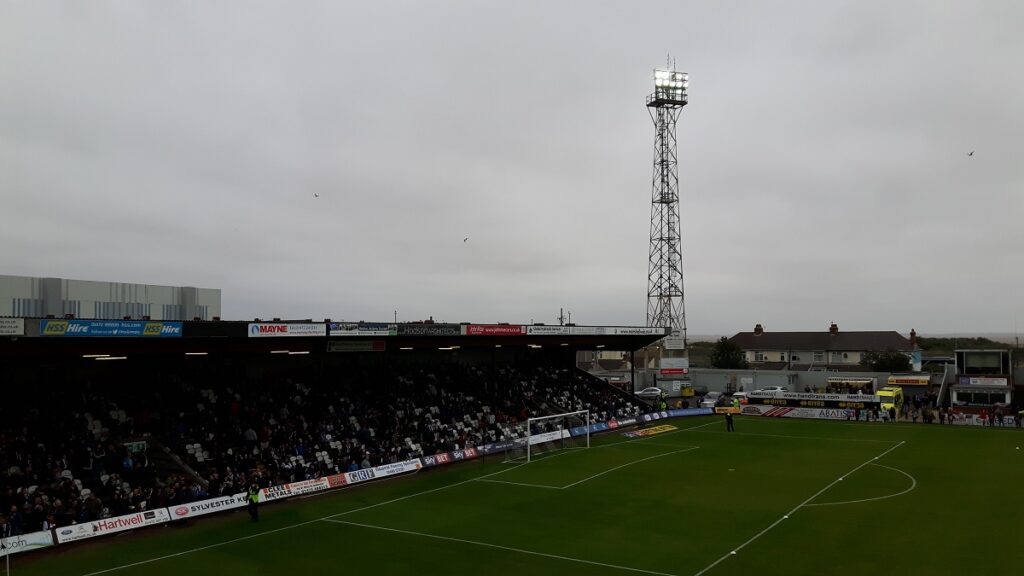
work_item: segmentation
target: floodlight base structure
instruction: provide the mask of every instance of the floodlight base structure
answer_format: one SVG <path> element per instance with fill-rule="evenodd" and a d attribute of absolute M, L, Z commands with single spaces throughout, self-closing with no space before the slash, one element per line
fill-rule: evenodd
<path fill-rule="evenodd" d="M 647 97 L 647 107 L 655 128 L 655 145 L 653 165 L 648 280 L 647 326 L 668 327 L 674 337 L 681 337 L 684 349 L 687 345 L 680 231 L 681 226 L 679 196 L 676 126 L 682 109 L 688 102 L 686 74 L 670 70 L 655 70 L 656 91 Z"/>

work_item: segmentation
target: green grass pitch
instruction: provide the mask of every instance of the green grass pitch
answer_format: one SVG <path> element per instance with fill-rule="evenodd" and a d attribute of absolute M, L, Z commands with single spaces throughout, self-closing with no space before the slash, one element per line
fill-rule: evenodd
<path fill-rule="evenodd" d="M 522 466 L 503 464 L 497 456 L 261 508 L 261 522 L 252 524 L 244 511 L 204 518 L 189 525 L 161 527 L 12 559 L 12 574 L 19 576 L 193 576 L 373 573 L 377 574 L 598 575 L 724 575 L 1020 574 L 1024 548 L 1024 455 L 1024 432 L 1016 430 L 737 417 L 735 433 L 727 433 L 720 416 L 669 420 L 678 430 L 634 440 L 615 433 L 594 437 L 592 449 L 555 452 Z"/>

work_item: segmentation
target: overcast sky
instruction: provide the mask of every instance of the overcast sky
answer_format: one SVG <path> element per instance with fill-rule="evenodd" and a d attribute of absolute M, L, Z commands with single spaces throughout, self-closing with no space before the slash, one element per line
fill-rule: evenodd
<path fill-rule="evenodd" d="M 1024 2 L 970 2 L 510 1 L 193 1 L 61 2 L 2 0 L 0 4 L 0 273 L 221 288 L 225 318 L 284 317 L 380 320 L 410 320 L 555 322 L 561 306 L 582 324 L 644 324 L 654 129 L 643 103 L 668 52 L 690 76 L 690 101 L 679 123 L 680 182 L 687 321 L 690 334 L 730 334 L 763 323 L 768 330 L 825 330 L 832 320 L 842 329 L 953 332 L 1015 331 L 1024 277 Z"/>

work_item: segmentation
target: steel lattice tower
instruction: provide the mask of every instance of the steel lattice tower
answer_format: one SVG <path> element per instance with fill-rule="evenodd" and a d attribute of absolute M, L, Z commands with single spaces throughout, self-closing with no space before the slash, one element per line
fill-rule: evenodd
<path fill-rule="evenodd" d="M 688 83 L 687 74 L 673 70 L 654 70 L 655 92 L 647 97 L 647 108 L 655 127 L 655 145 L 653 165 L 648 284 L 647 326 L 670 327 L 673 335 L 681 338 L 685 348 L 686 330 L 682 260 L 680 241 L 680 216 L 676 127 L 679 115 L 688 101 L 687 91 Z"/>

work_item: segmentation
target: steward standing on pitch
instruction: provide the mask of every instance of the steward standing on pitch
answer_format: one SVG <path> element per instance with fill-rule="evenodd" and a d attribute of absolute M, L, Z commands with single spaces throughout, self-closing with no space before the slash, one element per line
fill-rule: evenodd
<path fill-rule="evenodd" d="M 254 483 L 249 486 L 247 497 L 247 505 L 248 511 L 253 522 L 258 522 L 259 518 L 258 509 L 258 504 L 260 491 L 258 486 Z"/>

